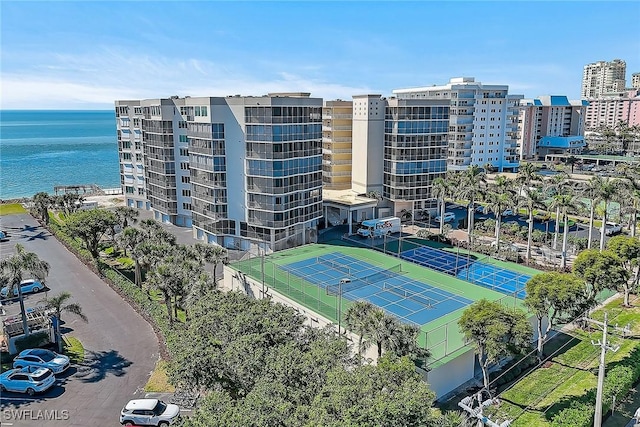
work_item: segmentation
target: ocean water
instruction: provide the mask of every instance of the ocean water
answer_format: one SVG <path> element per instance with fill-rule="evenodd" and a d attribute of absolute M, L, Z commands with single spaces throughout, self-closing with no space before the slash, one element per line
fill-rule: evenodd
<path fill-rule="evenodd" d="M 30 197 L 41 191 L 53 194 L 55 185 L 82 185 L 95 184 L 103 188 L 114 188 L 120 186 L 118 154 L 115 115 L 114 111 L 30 111 L 4 110 L 0 112 L 0 199 L 11 199 L 21 197 Z"/>

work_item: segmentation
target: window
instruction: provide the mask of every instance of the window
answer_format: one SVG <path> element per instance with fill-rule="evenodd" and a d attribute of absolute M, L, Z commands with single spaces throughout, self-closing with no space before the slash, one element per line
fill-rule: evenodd
<path fill-rule="evenodd" d="M 190 194 L 190 190 L 186 189 L 183 189 L 182 192 L 182 196 L 186 197 L 190 197 L 191 196 Z"/>

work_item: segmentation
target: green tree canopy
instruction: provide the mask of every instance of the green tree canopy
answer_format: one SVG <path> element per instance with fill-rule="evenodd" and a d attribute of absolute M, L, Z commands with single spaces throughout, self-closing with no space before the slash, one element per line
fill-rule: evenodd
<path fill-rule="evenodd" d="M 614 252 L 607 250 L 601 252 L 594 249 L 583 251 L 578 255 L 573 265 L 573 273 L 584 281 L 586 285 L 585 306 L 581 307 L 582 310 L 586 310 L 596 305 L 596 298 L 597 294 L 606 289 L 616 290 L 627 282 L 629 276 L 623 265 L 621 260 Z"/>
<path fill-rule="evenodd" d="M 98 259 L 99 255 L 99 243 L 102 237 L 114 227 L 118 222 L 118 218 L 113 212 L 101 209 L 94 209 L 90 210 L 80 211 L 71 215 L 67 220 L 65 225 L 69 234 L 81 240 L 86 248 L 94 259 Z"/>
<path fill-rule="evenodd" d="M 482 299 L 469 306 L 463 313 L 458 324 L 467 341 L 475 346 L 478 359 L 482 368 L 485 388 L 489 388 L 489 378 L 488 369 L 491 364 L 511 354 L 518 354 L 528 348 L 532 335 L 531 327 L 524 312 L 518 309 L 511 309 L 503 306 L 497 302 Z"/>
<path fill-rule="evenodd" d="M 549 332 L 558 322 L 570 320 L 575 313 L 575 307 L 582 306 L 585 295 L 585 282 L 573 274 L 554 272 L 548 272 L 535 275 L 526 283 L 526 296 L 524 301 L 529 310 L 535 314 L 537 321 L 538 342 L 537 347 L 538 356 L 541 360 L 543 354 L 543 346 Z M 543 318 L 547 318 L 547 327 L 543 330 Z"/>
<path fill-rule="evenodd" d="M 633 280 L 629 281 L 620 282 L 618 289 L 624 293 L 624 305 L 629 307 L 629 296 L 635 284 L 636 287 L 638 283 L 639 271 L 638 266 L 640 259 L 640 240 L 634 237 L 622 236 L 623 235 L 612 237 L 607 243 L 607 249 L 616 254 L 622 263 L 624 268 L 631 277 L 632 270 L 636 270 Z"/>

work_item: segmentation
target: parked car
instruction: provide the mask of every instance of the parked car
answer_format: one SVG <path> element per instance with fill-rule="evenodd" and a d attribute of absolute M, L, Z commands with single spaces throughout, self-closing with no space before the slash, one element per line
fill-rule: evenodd
<path fill-rule="evenodd" d="M 486 213 L 485 212 L 485 206 L 481 205 L 480 205 L 475 208 L 475 212 L 482 214 Z"/>
<path fill-rule="evenodd" d="M 67 356 L 58 354 L 52 351 L 45 349 L 37 348 L 24 350 L 15 357 L 13 364 L 13 368 L 21 368 L 29 366 L 35 366 L 48 368 L 52 370 L 54 374 L 59 374 L 65 371 L 70 365 L 70 360 Z"/>
<path fill-rule="evenodd" d="M 444 223 L 447 223 L 452 221 L 456 218 L 454 213 L 450 212 L 445 212 L 444 217 Z M 436 222 L 441 222 L 441 216 L 438 216 L 435 218 Z"/>
<path fill-rule="evenodd" d="M 0 374 L 0 391 L 8 391 L 21 393 L 25 393 L 31 396 L 37 393 L 43 392 L 49 389 L 54 384 L 55 380 L 54 374 L 50 369 L 41 367 L 27 367 L 19 369 L 12 369 Z"/>
<path fill-rule="evenodd" d="M 605 229 L 605 235 L 609 236 L 617 234 L 621 232 L 623 227 L 619 224 L 611 222 L 607 222 Z"/>
<path fill-rule="evenodd" d="M 28 279 L 22 281 L 20 285 L 23 294 L 36 293 L 44 289 L 44 285 L 34 279 Z M 5 285 L 0 291 L 0 296 L 3 298 L 7 298 L 9 291 L 9 287 Z M 18 289 L 14 287 L 13 292 L 13 296 L 16 297 L 18 296 Z"/>
<path fill-rule="evenodd" d="M 511 209 L 507 209 L 503 211 L 502 214 L 503 217 L 508 216 L 513 216 L 514 214 L 512 210 Z"/>
<path fill-rule="evenodd" d="M 0 241 L 3 241 L 8 239 L 8 234 L 4 231 L 0 231 Z"/>
<path fill-rule="evenodd" d="M 171 404 L 167 404 L 160 400 L 156 399 L 137 399 L 129 401 L 121 411 L 120 420 L 120 424 L 128 426 L 140 425 L 163 426 L 167 426 L 177 421 L 180 415 L 180 409 L 177 405 Z"/>

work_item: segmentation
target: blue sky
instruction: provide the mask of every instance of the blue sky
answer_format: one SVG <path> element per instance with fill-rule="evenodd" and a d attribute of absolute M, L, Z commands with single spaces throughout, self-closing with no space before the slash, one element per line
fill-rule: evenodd
<path fill-rule="evenodd" d="M 453 76 L 472 76 L 483 83 L 508 84 L 511 92 L 531 97 L 547 94 L 568 95 L 571 99 L 579 97 L 582 69 L 586 63 L 617 58 L 626 59 L 628 86 L 632 72 L 640 72 L 640 1 L 614 2 L 426 2 L 202 2 L 31 2 L 1 1 L 1 109 L 112 109 L 113 100 L 192 95 L 196 96 L 259 95 L 275 91 L 310 91 L 314 97 L 351 99 L 353 94 L 370 93 L 390 94 L 393 89 L 446 83 Z"/>

